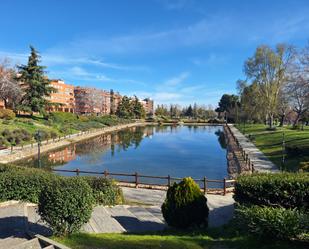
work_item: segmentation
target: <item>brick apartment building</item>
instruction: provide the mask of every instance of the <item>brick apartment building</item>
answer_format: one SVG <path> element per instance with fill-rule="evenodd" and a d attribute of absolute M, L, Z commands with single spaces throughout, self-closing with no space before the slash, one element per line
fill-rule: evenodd
<path fill-rule="evenodd" d="M 146 113 L 147 114 L 152 115 L 154 112 L 154 104 L 153 100 L 152 100 L 148 98 L 145 99 L 140 101 L 140 102 L 144 108 Z"/>
<path fill-rule="evenodd" d="M 0 109 L 5 109 L 5 105 L 3 100 L 0 100 Z"/>
<path fill-rule="evenodd" d="M 110 93 L 107 91 L 97 89 L 93 88 L 83 87 L 76 87 L 74 88 L 75 100 L 75 109 L 76 113 L 81 114 L 98 114 L 96 115 L 109 114 L 110 112 Z"/>
<path fill-rule="evenodd" d="M 57 92 L 51 94 L 51 95 L 48 99 L 51 103 L 56 104 L 48 109 L 50 110 L 48 111 L 52 111 L 69 112 L 74 113 L 75 107 L 74 86 L 72 85 L 67 84 L 66 85 L 64 81 L 57 79 L 59 80 L 52 80 L 50 81 L 50 85 L 55 88 Z"/>

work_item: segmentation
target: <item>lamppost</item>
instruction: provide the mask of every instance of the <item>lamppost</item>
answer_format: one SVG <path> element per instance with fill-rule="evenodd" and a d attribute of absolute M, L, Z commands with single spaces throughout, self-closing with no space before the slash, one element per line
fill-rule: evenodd
<path fill-rule="evenodd" d="M 282 161 L 281 170 L 285 169 L 284 168 L 285 160 L 285 134 L 283 130 L 282 137 Z"/>
<path fill-rule="evenodd" d="M 38 166 L 40 169 L 41 165 L 40 151 L 41 141 L 42 135 L 40 131 L 39 130 L 37 131 L 36 132 L 34 137 L 37 142 L 38 146 Z"/>

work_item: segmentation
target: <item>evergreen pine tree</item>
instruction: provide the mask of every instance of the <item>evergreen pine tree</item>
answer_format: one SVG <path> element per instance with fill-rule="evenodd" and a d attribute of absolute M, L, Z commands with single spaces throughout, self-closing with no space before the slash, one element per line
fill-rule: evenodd
<path fill-rule="evenodd" d="M 111 89 L 110 92 L 110 111 L 111 115 L 115 114 L 116 110 L 115 109 L 115 98 L 113 89 Z"/>
<path fill-rule="evenodd" d="M 188 117 L 192 117 L 193 115 L 193 110 L 191 105 L 190 104 L 187 110 L 186 115 Z"/>
<path fill-rule="evenodd" d="M 132 104 L 132 109 L 134 117 L 137 119 L 145 118 L 146 115 L 145 110 L 143 106 L 139 101 L 139 100 L 135 95 L 135 97 Z"/>
<path fill-rule="evenodd" d="M 40 61 L 40 56 L 34 47 L 30 46 L 31 52 L 28 61 L 27 65 L 18 66 L 18 80 L 22 82 L 25 93 L 22 97 L 21 103 L 18 108 L 19 110 L 29 112 L 32 116 L 34 112 L 44 113 L 46 107 L 49 103 L 46 97 L 49 97 L 51 93 L 57 90 L 50 86 L 50 82 L 45 74 L 44 70 L 46 67 L 39 65 Z"/>
<path fill-rule="evenodd" d="M 118 116 L 122 118 L 133 118 L 133 115 L 131 101 L 127 96 L 123 96 L 121 101 L 117 109 L 116 114 Z"/>

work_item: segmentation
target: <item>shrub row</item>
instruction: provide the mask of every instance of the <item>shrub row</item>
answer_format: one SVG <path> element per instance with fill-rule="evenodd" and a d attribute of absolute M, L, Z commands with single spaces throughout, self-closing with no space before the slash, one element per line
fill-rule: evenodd
<path fill-rule="evenodd" d="M 20 200 L 34 203 L 38 203 L 41 192 L 59 179 L 64 179 L 68 181 L 69 177 L 63 177 L 38 169 L 9 166 L 2 166 L 0 168 L 0 201 L 15 200 Z M 107 179 L 94 177 L 86 177 L 79 177 L 91 187 L 93 195 L 97 204 L 109 205 L 113 205 L 121 203 L 123 199 L 121 190 L 115 183 L 115 182 Z"/>
<path fill-rule="evenodd" d="M 294 209 L 287 209 L 279 207 L 269 207 L 253 206 L 249 207 L 245 206 L 238 206 L 235 211 L 235 218 L 237 222 L 241 229 L 259 236 L 260 237 L 267 237 L 272 239 L 275 238 L 283 240 L 290 240 L 294 239 L 303 240 L 309 232 L 309 213 L 302 213 L 301 211 Z"/>
<path fill-rule="evenodd" d="M 278 207 L 303 209 L 308 211 L 309 207 L 309 173 L 285 173 L 269 174 L 263 173 L 265 174 L 254 174 L 250 176 L 239 176 L 235 185 L 235 193 L 234 198 L 238 203 L 246 205 L 273 206 L 278 206 Z"/>

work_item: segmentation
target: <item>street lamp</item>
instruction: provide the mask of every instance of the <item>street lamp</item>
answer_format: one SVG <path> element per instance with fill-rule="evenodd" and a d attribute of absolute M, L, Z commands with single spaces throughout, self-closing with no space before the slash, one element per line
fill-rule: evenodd
<path fill-rule="evenodd" d="M 38 166 L 40 169 L 41 165 L 40 151 L 41 141 L 42 135 L 40 131 L 39 129 L 38 132 L 37 130 L 34 137 L 37 142 L 38 146 Z"/>
<path fill-rule="evenodd" d="M 285 134 L 283 130 L 282 137 L 282 166 L 281 164 L 282 170 L 284 169 L 285 159 Z"/>

